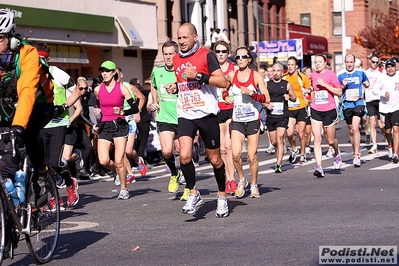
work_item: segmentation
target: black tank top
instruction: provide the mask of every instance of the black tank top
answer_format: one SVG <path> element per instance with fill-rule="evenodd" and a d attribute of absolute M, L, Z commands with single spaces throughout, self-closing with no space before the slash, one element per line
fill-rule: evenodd
<path fill-rule="evenodd" d="M 275 108 L 271 110 L 267 109 L 267 115 L 272 117 L 279 118 L 283 118 L 288 117 L 288 101 L 285 100 L 284 95 L 288 93 L 287 88 L 287 84 L 289 83 L 285 80 L 281 80 L 281 81 L 277 83 L 272 80 L 271 80 L 267 82 L 267 88 L 269 92 L 270 96 L 271 102 Z"/>

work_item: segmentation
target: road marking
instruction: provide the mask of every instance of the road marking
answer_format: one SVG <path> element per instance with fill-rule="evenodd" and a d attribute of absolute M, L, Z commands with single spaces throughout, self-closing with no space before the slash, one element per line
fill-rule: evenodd
<path fill-rule="evenodd" d="M 87 229 L 96 227 L 97 225 L 98 227 L 98 223 L 82 221 L 71 222 L 61 221 L 61 231 L 71 231 Z M 65 225 L 68 227 L 63 227 L 63 225 Z"/>

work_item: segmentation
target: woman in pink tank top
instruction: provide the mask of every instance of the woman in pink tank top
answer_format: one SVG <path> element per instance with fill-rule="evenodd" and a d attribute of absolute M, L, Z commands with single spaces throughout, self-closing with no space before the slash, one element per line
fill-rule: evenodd
<path fill-rule="evenodd" d="M 118 199 L 129 199 L 129 192 L 126 187 L 126 168 L 123 161 L 126 145 L 129 127 L 123 115 L 129 115 L 138 112 L 137 104 L 133 100 L 128 90 L 124 85 L 117 82 L 117 75 L 115 62 L 109 61 L 104 61 L 99 69 L 103 79 L 103 83 L 95 88 L 94 92 L 99 101 L 101 111 L 96 113 L 101 116 L 101 121 L 98 132 L 99 136 L 97 148 L 100 165 L 117 173 L 115 180 L 115 184 L 121 188 Z M 114 144 L 114 162 L 110 158 L 109 153 L 112 143 Z M 131 109 L 123 111 L 123 102 L 125 98 L 129 104 Z"/>

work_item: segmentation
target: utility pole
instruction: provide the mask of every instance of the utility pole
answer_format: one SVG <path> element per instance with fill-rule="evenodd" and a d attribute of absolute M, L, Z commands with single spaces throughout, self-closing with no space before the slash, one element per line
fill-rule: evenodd
<path fill-rule="evenodd" d="M 345 0 L 341 0 L 341 14 L 342 22 L 341 26 L 342 44 L 342 55 L 343 61 L 346 55 L 346 24 L 345 7 Z"/>

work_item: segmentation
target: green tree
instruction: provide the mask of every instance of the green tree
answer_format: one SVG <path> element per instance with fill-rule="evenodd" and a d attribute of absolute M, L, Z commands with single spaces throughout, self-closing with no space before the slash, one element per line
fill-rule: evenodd
<path fill-rule="evenodd" d="M 355 42 L 360 45 L 364 47 L 372 50 L 379 54 L 395 55 L 399 55 L 399 17 L 392 12 L 388 14 L 385 13 L 380 10 L 376 10 L 373 12 L 374 16 L 374 27 L 368 27 L 361 30 L 355 37 Z"/>

